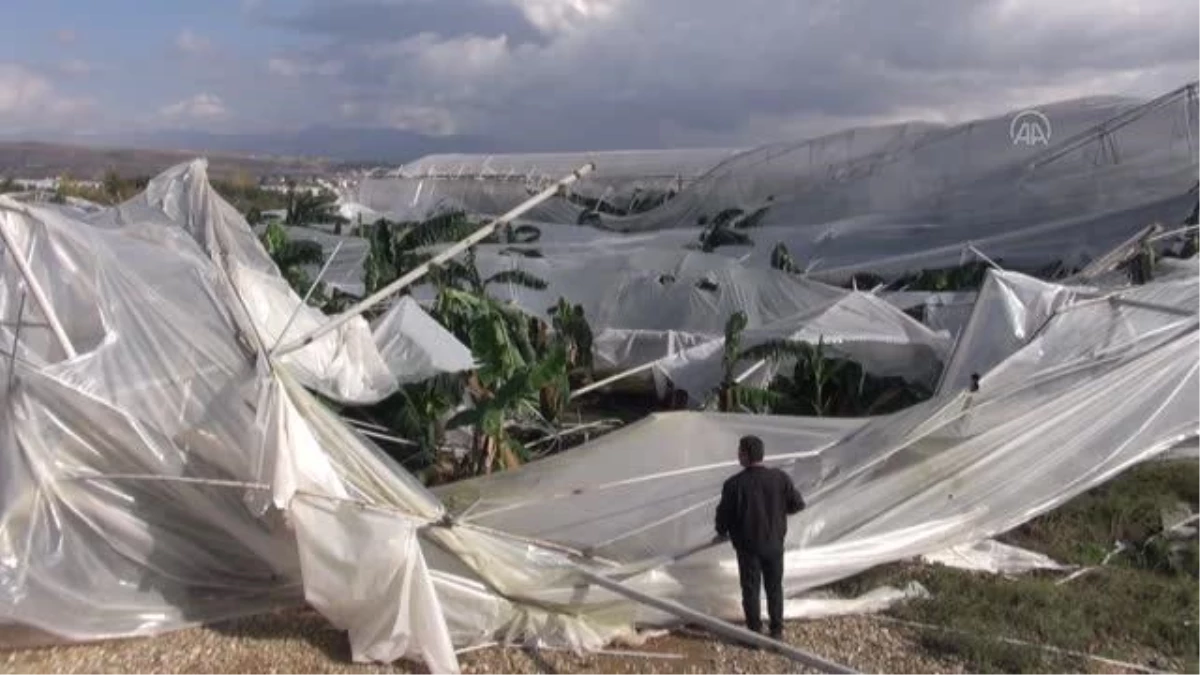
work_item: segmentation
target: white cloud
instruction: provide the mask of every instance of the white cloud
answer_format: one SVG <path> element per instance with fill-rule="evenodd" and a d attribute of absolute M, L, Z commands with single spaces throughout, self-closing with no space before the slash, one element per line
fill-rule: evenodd
<path fill-rule="evenodd" d="M 70 97 L 59 92 L 48 79 L 20 65 L 0 63 L 0 121 L 7 126 L 49 126 L 73 123 L 89 112 L 94 105 L 90 99 Z"/>
<path fill-rule="evenodd" d="M 514 4 L 523 12 L 529 22 L 547 34 L 554 34 L 585 29 L 588 23 L 609 19 L 615 15 L 625 0 L 512 0 Z"/>
<path fill-rule="evenodd" d="M 279 24 L 311 40 L 303 51 L 278 53 L 255 71 L 276 76 L 246 85 L 237 109 L 254 108 L 256 119 L 299 124 L 336 121 L 488 136 L 513 146 L 600 148 L 686 144 L 740 145 L 823 133 L 853 125 L 914 119 L 958 121 L 1058 99 L 1105 93 L 1154 95 L 1196 78 L 1199 41 L 1193 27 L 1200 18 L 1196 3 L 1183 0 L 1146 0 L 1136 8 L 1122 0 L 1065 0 L 1050 7 L 1037 0 L 915 0 L 903 4 L 868 0 L 516 0 L 461 0 L 455 11 L 475 13 L 450 23 L 443 2 L 358 1 L 352 7 L 334 0 L 312 0 L 311 6 L 322 11 Z"/>
<path fill-rule="evenodd" d="M 185 29 L 176 37 L 175 46 L 178 51 L 186 55 L 195 55 L 204 53 L 210 50 L 212 46 L 211 40 L 195 33 L 190 29 Z"/>
<path fill-rule="evenodd" d="M 222 120 L 229 116 L 229 112 L 221 98 L 213 94 L 207 93 L 201 93 L 192 97 L 162 107 L 159 111 L 160 117 L 166 121 L 173 122 L 210 122 Z"/>

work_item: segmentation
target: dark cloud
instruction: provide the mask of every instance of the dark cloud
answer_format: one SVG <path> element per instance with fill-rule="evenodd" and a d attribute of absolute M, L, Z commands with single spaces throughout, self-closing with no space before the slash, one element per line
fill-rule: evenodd
<path fill-rule="evenodd" d="M 330 73 L 327 64 L 338 63 L 336 76 L 293 78 L 285 84 L 289 102 L 305 91 L 305 114 L 320 122 L 387 126 L 482 135 L 521 149 L 645 147 L 672 144 L 743 144 L 861 124 L 909 119 L 957 120 L 1059 99 L 1098 94 L 1156 94 L 1195 78 L 1200 39 L 1195 29 L 1200 11 L 1192 0 L 1147 0 L 1139 4 L 1069 0 L 1049 4 L 1036 0 L 738 0 L 414 0 L 390 2 L 318 2 L 282 23 L 303 36 L 327 38 L 277 56 L 295 64 L 294 73 Z M 267 118 L 274 95 L 264 86 L 257 107 Z"/>

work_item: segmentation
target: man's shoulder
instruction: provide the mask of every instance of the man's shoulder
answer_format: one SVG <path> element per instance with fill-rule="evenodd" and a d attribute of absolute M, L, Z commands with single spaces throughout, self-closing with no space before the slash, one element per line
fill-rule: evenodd
<path fill-rule="evenodd" d="M 744 469 L 724 480 L 723 487 L 729 488 L 728 487 L 736 486 L 743 482 L 746 478 L 748 472 Z"/>
<path fill-rule="evenodd" d="M 781 468 L 772 468 L 769 472 L 772 478 L 776 481 L 782 484 L 784 483 L 791 484 L 792 480 L 790 474 Z"/>

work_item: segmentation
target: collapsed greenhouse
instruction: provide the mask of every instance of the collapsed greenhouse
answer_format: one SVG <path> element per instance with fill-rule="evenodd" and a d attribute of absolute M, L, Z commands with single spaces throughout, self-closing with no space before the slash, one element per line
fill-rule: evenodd
<path fill-rule="evenodd" d="M 511 253 L 512 243 L 478 243 L 470 253 L 484 275 L 518 268 L 546 279 L 542 290 L 499 282 L 490 292 L 531 316 L 543 316 L 560 296 L 582 307 L 596 331 L 595 356 L 609 370 L 640 368 L 701 401 L 718 380 L 728 315 L 744 313 L 747 344 L 778 339 L 823 343 L 872 372 L 927 383 L 933 396 L 892 414 L 845 419 L 689 411 L 656 414 L 579 447 L 506 471 L 428 488 L 324 401 L 350 407 L 382 401 L 410 382 L 476 369 L 479 357 L 430 315 L 430 289 L 416 288 L 369 322 L 354 312 L 328 318 L 288 285 L 244 219 L 210 187 L 202 159 L 167 170 L 130 202 L 91 214 L 0 197 L 0 378 L 0 622 L 28 627 L 45 639 L 74 641 L 145 635 L 308 602 L 349 635 L 355 660 L 420 659 L 439 672 L 457 671 L 456 650 L 499 640 L 593 649 L 678 617 L 634 598 L 657 598 L 728 620 L 740 615 L 733 551 L 711 545 L 713 507 L 742 433 L 764 438 L 768 463 L 788 470 L 810 506 L 790 520 L 785 584 L 790 617 L 838 610 L 804 593 L 886 562 L 980 545 L 1140 462 L 1195 442 L 1200 425 L 1200 268 L 1194 255 L 1140 285 L 1114 271 L 1145 244 L 1147 224 L 1181 224 L 1196 206 L 1196 89 L 1195 84 L 1148 103 L 1104 100 L 1044 107 L 1056 130 L 1048 148 L 1015 147 L 1005 117 L 950 128 L 904 125 L 743 152 L 726 150 L 665 155 L 604 168 L 607 157 L 503 158 L 451 168 L 436 157 L 356 188 L 355 202 L 393 218 L 422 219 L 450 206 L 486 217 L 506 212 L 591 158 L 598 170 L 542 201 L 516 222 L 537 227 L 536 256 Z M 964 255 L 987 258 L 988 270 L 952 335 L 903 313 L 912 303 L 885 285 L 918 270 L 957 263 Z M 768 263 L 768 250 L 780 242 L 808 264 L 797 270 Z M 1027 274 L 1057 261 L 1072 269 L 1065 279 L 1045 280 Z M 879 276 L 876 288 L 831 287 L 865 270 Z M 770 367 L 737 373 L 766 379 Z M 712 246 L 717 230 L 734 245 Z"/>

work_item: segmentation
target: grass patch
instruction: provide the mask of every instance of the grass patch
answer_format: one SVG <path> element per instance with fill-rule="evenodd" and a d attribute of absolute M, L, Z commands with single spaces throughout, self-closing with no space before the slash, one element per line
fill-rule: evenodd
<path fill-rule="evenodd" d="M 836 585 L 841 593 L 860 593 L 882 584 L 902 585 L 916 579 L 930 591 L 933 597 L 900 605 L 888 613 L 895 618 L 954 629 L 967 634 L 920 628 L 916 639 L 931 653 L 963 662 L 970 672 L 1078 672 L 1097 668 L 1096 663 L 994 639 L 1005 637 L 1181 672 L 1197 672 L 1200 647 L 1196 622 L 1200 609 L 1196 541 L 1178 542 L 1155 536 L 1163 530 L 1163 509 L 1176 510 L 1182 502 L 1196 511 L 1200 468 L 1194 460 L 1145 464 L 1002 537 L 1007 542 L 1049 554 L 1062 562 L 1096 566 L 1117 541 L 1130 542 L 1129 552 L 1113 557 L 1108 564 L 1061 586 L 1055 583 L 1065 575 L 1035 573 L 1012 578 L 909 563 L 881 567 Z"/>
<path fill-rule="evenodd" d="M 1195 460 L 1152 462 L 1135 467 L 1121 476 L 1080 496 L 1058 509 L 1024 525 L 1001 538 L 1008 543 L 1043 552 L 1062 562 L 1084 565 L 1098 565 L 1118 541 L 1130 544 L 1130 550 L 1109 562 L 1134 568 L 1167 573 L 1189 573 L 1195 578 L 1197 571 L 1194 541 L 1190 547 L 1194 552 L 1172 562 L 1166 554 L 1166 542 L 1159 538 L 1146 545 L 1142 544 L 1164 528 L 1163 514 L 1178 510 L 1182 504 L 1196 512 L 1200 493 L 1200 468 Z"/>

